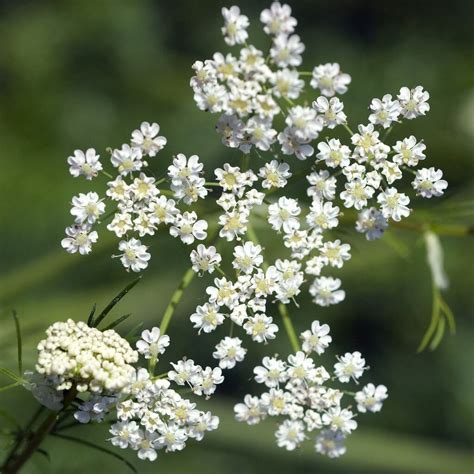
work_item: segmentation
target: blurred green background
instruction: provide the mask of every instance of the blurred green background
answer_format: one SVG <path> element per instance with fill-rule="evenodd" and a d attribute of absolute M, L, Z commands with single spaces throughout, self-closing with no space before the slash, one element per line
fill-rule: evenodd
<path fill-rule="evenodd" d="M 225 49 L 220 33 L 220 1 L 142 1 L 108 0 L 34 1 L 0 1 L 0 149 L 2 154 L 0 216 L 0 366 L 15 368 L 14 328 L 9 315 L 13 307 L 19 312 L 23 329 L 26 367 L 34 366 L 35 345 L 50 322 L 66 318 L 84 319 L 95 301 L 102 306 L 133 278 L 109 257 L 116 243 L 105 235 L 91 257 L 68 256 L 58 247 L 65 226 L 70 223 L 69 204 L 72 195 L 89 190 L 90 182 L 69 177 L 65 158 L 76 148 L 94 147 L 105 157 L 105 147 L 121 145 L 142 120 L 158 121 L 169 144 L 153 164 L 157 172 L 164 170 L 173 153 L 199 154 L 208 170 L 225 161 L 236 161 L 240 155 L 224 148 L 212 129 L 217 118 L 196 110 L 189 85 L 191 63 Z M 253 428 L 233 421 L 232 405 L 247 392 L 260 393 L 261 388 L 249 380 L 254 363 L 265 353 L 290 351 L 284 335 L 265 347 L 244 341 L 249 350 L 246 361 L 231 373 L 219 396 L 200 404 L 222 416 L 220 429 L 178 454 L 161 454 L 156 464 L 141 463 L 132 453 L 129 457 L 141 472 L 226 474 L 271 472 L 278 473 L 472 473 L 473 411 L 473 237 L 442 237 L 451 286 L 444 296 L 457 317 L 458 331 L 455 337 L 447 336 L 437 351 L 416 355 L 416 348 L 428 323 L 431 307 L 431 286 L 421 234 L 396 229 L 380 242 L 368 243 L 350 231 L 342 237 L 353 245 L 353 258 L 340 273 L 347 296 L 344 303 L 328 310 L 314 306 L 303 296 L 300 310 L 291 310 L 297 329 L 305 329 L 314 318 L 331 324 L 335 353 L 361 349 L 372 369 L 364 380 L 388 385 L 390 396 L 381 414 L 359 417 L 361 428 L 348 440 L 348 454 L 333 462 L 315 454 L 310 441 L 303 450 L 291 454 L 275 447 L 273 419 Z M 426 141 L 429 166 L 442 167 L 451 187 L 442 201 L 416 204 L 413 219 L 472 225 L 473 182 L 474 92 L 472 53 L 472 2 L 300 0 L 291 3 L 306 50 L 302 69 L 309 70 L 316 64 L 336 61 L 354 78 L 349 91 L 343 98 L 352 128 L 366 120 L 370 98 L 396 93 L 401 85 L 422 85 L 432 94 L 430 115 L 400 128 L 392 138 L 413 134 Z M 121 304 L 114 314 L 134 313 L 132 325 L 144 319 L 146 325 L 157 325 L 169 298 L 188 264 L 187 250 L 163 234 L 150 241 L 153 260 L 143 280 Z M 45 444 L 52 462 L 37 454 L 24 472 L 33 473 L 128 472 L 118 461 L 62 440 L 50 439 Z M 210 278 L 193 282 L 169 328 L 172 345 L 162 364 L 186 355 L 204 364 L 212 364 L 211 348 L 225 332 L 198 338 L 188 319 Z M 23 422 L 35 408 L 27 392 L 15 390 L 0 394 L 0 406 Z M 269 43 L 260 31 L 258 13 L 271 2 L 245 1 L 238 3 L 251 20 L 250 41 L 265 50 Z M 104 429 L 85 429 L 73 433 L 98 441 L 107 436 Z M 91 185 L 103 190 L 104 178 Z"/>

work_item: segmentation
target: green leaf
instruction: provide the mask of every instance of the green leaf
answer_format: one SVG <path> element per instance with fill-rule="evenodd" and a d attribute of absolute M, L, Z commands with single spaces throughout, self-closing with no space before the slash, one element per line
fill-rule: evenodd
<path fill-rule="evenodd" d="M 131 314 L 127 314 L 118 318 L 109 325 L 105 327 L 104 331 L 105 330 L 113 329 L 114 328 L 126 320 L 131 316 Z"/>
<path fill-rule="evenodd" d="M 13 382 L 13 383 L 6 385 L 2 387 L 0 387 L 0 392 L 6 391 L 17 386 L 21 385 L 21 383 L 19 382 Z"/>
<path fill-rule="evenodd" d="M 435 334 L 430 345 L 430 350 L 435 350 L 439 345 L 443 337 L 445 330 L 446 321 L 444 318 L 440 318 L 439 320 L 437 329 Z"/>
<path fill-rule="evenodd" d="M 93 443 L 73 436 L 60 434 L 56 433 L 51 433 L 51 435 L 62 439 L 71 441 L 100 451 L 114 457 L 122 462 L 127 465 L 132 472 L 138 474 L 138 472 L 134 466 L 127 460 L 121 456 L 114 452 L 101 446 L 97 445 Z"/>
<path fill-rule="evenodd" d="M 95 302 L 94 304 L 88 318 L 87 323 L 88 326 L 91 327 L 93 326 L 93 319 L 96 309 L 97 306 Z"/>
<path fill-rule="evenodd" d="M 23 372 L 22 359 L 22 341 L 21 330 L 18 317 L 17 318 L 17 314 L 15 310 L 12 311 L 12 316 L 14 320 L 16 332 L 17 342 L 17 347 L 18 369 L 19 373 L 21 376 Z"/>
<path fill-rule="evenodd" d="M 24 384 L 25 382 L 25 380 L 21 377 L 16 374 L 12 371 L 8 369 L 1 367 L 0 368 L 0 374 L 2 374 L 10 378 L 16 382 L 17 382 L 20 384 Z"/>
<path fill-rule="evenodd" d="M 104 309 L 95 320 L 92 324 L 93 327 L 97 327 L 104 319 L 113 308 L 132 288 L 140 281 L 142 277 L 140 276 L 129 284 L 114 298 L 112 300 Z"/>

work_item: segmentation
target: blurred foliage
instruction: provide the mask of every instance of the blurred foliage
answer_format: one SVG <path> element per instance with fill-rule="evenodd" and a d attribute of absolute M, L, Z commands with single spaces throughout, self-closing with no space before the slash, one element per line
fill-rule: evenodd
<path fill-rule="evenodd" d="M 158 121 L 169 144 L 152 165 L 163 171 L 173 153 L 199 154 L 208 169 L 239 156 L 223 147 L 213 129 L 216 118 L 195 109 L 189 84 L 190 64 L 225 48 L 219 31 L 221 2 L 207 0 L 151 1 L 102 0 L 36 1 L 0 1 L 0 145 L 3 166 L 0 175 L 0 261 L 0 364 L 14 369 L 16 352 L 10 308 L 17 309 L 23 329 L 24 367 L 33 366 L 36 345 L 48 323 L 68 317 L 86 319 L 93 302 L 103 305 L 132 279 L 111 256 L 114 242 L 104 234 L 91 257 L 67 256 L 58 247 L 65 226 L 70 222 L 69 203 L 71 196 L 89 188 L 89 183 L 69 177 L 65 160 L 73 149 L 93 146 L 105 156 L 106 146 L 119 146 L 142 120 Z M 467 451 L 473 440 L 472 314 L 473 238 L 442 237 L 451 286 L 443 295 L 457 317 L 457 336 L 446 338 L 437 351 L 416 355 L 416 348 L 429 319 L 431 308 L 431 281 L 420 234 L 394 229 L 381 242 L 369 243 L 350 231 L 343 237 L 353 245 L 353 258 L 340 273 L 348 299 L 336 308 L 321 309 L 302 297 L 301 308 L 290 311 L 299 330 L 317 318 L 331 324 L 335 344 L 329 356 L 347 350 L 362 350 L 372 368 L 368 379 L 389 386 L 390 397 L 380 415 L 361 417 L 362 429 L 350 439 L 348 456 L 332 463 L 312 453 L 311 443 L 301 453 L 288 453 L 274 447 L 272 420 L 254 429 L 232 421 L 231 404 L 247 392 L 260 390 L 249 379 L 255 360 L 271 351 L 287 354 L 290 348 L 283 334 L 265 348 L 251 344 L 247 360 L 231 374 L 222 395 L 208 405 L 222 416 L 223 429 L 177 455 L 163 455 L 155 466 L 137 462 L 140 472 L 260 473 L 263 467 L 274 472 L 429 472 L 470 473 Z M 366 120 L 369 101 L 387 92 L 396 93 L 401 85 L 422 85 L 430 91 L 432 111 L 426 118 L 402 125 L 392 139 L 411 134 L 426 141 L 429 165 L 442 168 L 451 186 L 445 200 L 416 204 L 415 219 L 472 224 L 474 108 L 470 1 L 433 2 L 330 0 L 291 2 L 306 49 L 303 70 L 327 61 L 338 61 L 354 80 L 344 99 L 351 126 Z M 153 260 L 142 282 L 121 302 L 114 315 L 134 312 L 124 329 L 143 319 L 148 325 L 158 324 L 170 296 L 189 262 L 180 244 L 160 236 L 151 241 Z M 188 354 L 203 364 L 211 362 L 211 347 L 224 332 L 198 338 L 187 319 L 197 302 L 201 302 L 206 281 L 193 281 L 168 331 L 174 343 L 162 364 Z M 126 472 L 116 461 L 61 440 L 51 439 L 46 446 L 52 457 L 51 465 L 39 455 L 25 472 L 37 473 L 94 471 L 99 463 L 104 472 Z M 17 389 L 1 394 L 1 403 L 22 422 L 35 406 L 29 395 Z M 258 12 L 270 2 L 240 1 L 239 5 L 253 21 L 250 32 L 257 46 L 265 49 L 269 42 L 259 30 Z M 272 236 L 262 233 L 262 241 L 270 249 Z M 105 434 L 93 432 L 86 435 L 99 440 Z"/>

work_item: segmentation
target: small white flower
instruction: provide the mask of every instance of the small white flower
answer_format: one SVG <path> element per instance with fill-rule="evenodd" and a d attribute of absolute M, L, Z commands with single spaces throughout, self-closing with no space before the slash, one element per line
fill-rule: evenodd
<path fill-rule="evenodd" d="M 248 394 L 244 398 L 244 403 L 239 403 L 234 406 L 235 417 L 237 421 L 245 422 L 250 425 L 253 425 L 258 423 L 266 417 L 266 413 L 262 406 L 260 401 L 258 397 L 254 397 Z"/>
<path fill-rule="evenodd" d="M 75 216 L 75 220 L 76 224 L 94 224 L 105 211 L 105 205 L 99 197 L 97 193 L 93 192 L 90 192 L 86 194 L 81 193 L 77 196 L 74 196 L 72 200 L 72 207 L 70 211 L 71 215 Z"/>
<path fill-rule="evenodd" d="M 243 327 L 247 334 L 251 336 L 254 341 L 259 343 L 264 342 L 266 343 L 268 339 L 274 339 L 278 330 L 278 326 L 274 324 L 272 318 L 263 314 L 257 314 L 254 316 L 249 316 L 248 320 L 244 323 Z"/>
<path fill-rule="evenodd" d="M 285 97 L 294 100 L 298 98 L 300 94 L 304 87 L 304 81 L 300 79 L 298 71 L 294 70 L 287 69 L 283 69 L 275 72 L 273 76 L 271 77 L 271 81 L 274 86 L 273 91 L 276 97 Z"/>
<path fill-rule="evenodd" d="M 354 415 L 353 412 L 348 409 L 341 409 L 341 407 L 330 407 L 327 412 L 322 415 L 322 420 L 323 424 L 329 426 L 330 429 L 334 431 L 339 431 L 346 435 L 349 434 L 357 428 L 357 422 L 353 419 Z"/>
<path fill-rule="evenodd" d="M 319 88 L 321 92 L 321 94 L 327 97 L 331 97 L 337 94 L 344 94 L 348 90 L 347 86 L 351 81 L 351 77 L 347 74 L 341 72 L 340 67 L 338 63 L 327 63 L 327 64 L 316 66 L 313 70 L 310 84 L 314 89 Z"/>
<path fill-rule="evenodd" d="M 262 361 L 262 366 L 256 366 L 254 369 L 255 379 L 257 383 L 264 383 L 267 387 L 272 388 L 276 387 L 288 380 L 288 375 L 286 369 L 287 367 L 285 362 L 278 359 L 274 357 L 265 356 Z"/>
<path fill-rule="evenodd" d="M 142 122 L 139 129 L 132 131 L 132 138 L 131 142 L 132 146 L 140 148 L 143 153 L 151 157 L 155 156 L 159 151 L 163 149 L 167 142 L 166 138 L 162 136 L 158 136 L 161 127 L 156 123 Z"/>
<path fill-rule="evenodd" d="M 291 451 L 299 447 L 306 437 L 304 425 L 302 421 L 296 420 L 286 420 L 281 424 L 279 425 L 278 429 L 275 434 L 277 441 L 277 445 L 284 448 L 289 451 Z"/>
<path fill-rule="evenodd" d="M 361 377 L 364 371 L 369 368 L 365 366 L 365 359 L 362 357 L 360 352 L 357 351 L 352 353 L 347 352 L 344 356 L 338 357 L 338 362 L 334 366 L 334 371 L 336 376 L 340 382 L 345 383 L 349 382 L 352 378 L 357 384 L 357 379 Z"/>
<path fill-rule="evenodd" d="M 247 274 L 253 273 L 254 268 L 259 267 L 263 262 L 263 256 L 261 255 L 262 247 L 253 243 L 249 241 L 240 246 L 236 246 L 233 253 L 234 257 L 232 264 L 235 269 Z"/>
<path fill-rule="evenodd" d="M 293 32 L 297 24 L 297 20 L 291 16 L 291 9 L 289 5 L 281 5 L 280 2 L 272 2 L 270 9 L 264 9 L 260 15 L 260 20 L 264 25 L 264 32 L 270 35 L 289 34 Z"/>
<path fill-rule="evenodd" d="M 218 343 L 215 348 L 216 349 L 213 353 L 213 357 L 219 360 L 219 367 L 222 369 L 231 369 L 235 366 L 237 362 L 241 362 L 244 358 L 247 351 L 246 349 L 242 347 L 242 342 L 240 338 L 236 337 L 226 337 Z"/>
<path fill-rule="evenodd" d="M 316 155 L 320 160 L 324 160 L 326 165 L 331 168 L 335 168 L 338 167 L 343 168 L 349 165 L 350 161 L 351 151 L 349 147 L 345 145 L 342 145 L 339 139 L 331 139 L 327 142 L 320 142 L 317 146 L 320 152 Z"/>
<path fill-rule="evenodd" d="M 374 189 L 367 184 L 367 180 L 362 178 L 356 178 L 350 181 L 345 184 L 345 191 L 341 192 L 340 196 L 344 203 L 344 207 L 349 208 L 354 207 L 355 209 L 360 210 L 367 205 L 368 201 L 374 194 Z"/>
<path fill-rule="evenodd" d="M 312 106 L 320 115 L 321 113 L 324 120 L 324 125 L 330 129 L 334 129 L 338 125 L 346 123 L 347 119 L 346 115 L 343 111 L 344 105 L 339 98 L 335 97 L 330 98 L 329 100 L 323 96 L 319 96 L 312 104 Z"/>
<path fill-rule="evenodd" d="M 278 140 L 281 146 L 281 150 L 283 154 L 288 155 L 294 155 L 300 160 L 305 160 L 314 153 L 314 148 L 303 140 L 299 134 L 297 129 L 293 127 L 286 127 L 283 131 L 278 134 Z"/>
<path fill-rule="evenodd" d="M 364 209 L 358 214 L 358 218 L 356 224 L 356 230 L 361 233 L 365 234 L 367 240 L 373 240 L 378 239 L 382 237 L 385 230 L 388 226 L 387 220 L 378 209 L 372 207 Z"/>
<path fill-rule="evenodd" d="M 197 220 L 197 214 L 193 211 L 189 212 L 187 211 L 180 215 L 177 215 L 173 225 L 170 228 L 170 234 L 174 237 L 179 237 L 184 244 L 189 245 L 193 243 L 195 239 L 200 240 L 204 240 L 207 236 L 208 223 L 204 220 Z"/>
<path fill-rule="evenodd" d="M 303 342 L 302 347 L 303 351 L 307 353 L 315 352 L 319 355 L 321 355 L 329 345 L 333 338 L 329 335 L 330 327 L 326 324 L 321 325 L 319 321 L 315 320 L 311 326 L 311 330 L 307 330 L 301 333 L 300 337 Z"/>
<path fill-rule="evenodd" d="M 398 192 L 396 188 L 391 187 L 382 192 L 377 196 L 377 200 L 381 207 L 381 212 L 386 219 L 391 218 L 395 221 L 400 221 L 403 217 L 407 217 L 411 211 L 407 206 L 410 201 L 407 195 Z"/>
<path fill-rule="evenodd" d="M 368 411 L 373 412 L 378 412 L 382 409 L 383 402 L 388 396 L 387 392 L 387 388 L 383 385 L 378 385 L 377 388 L 374 384 L 370 383 L 365 386 L 359 391 L 355 394 L 355 399 L 357 403 L 357 407 L 358 411 L 364 413 Z"/>
<path fill-rule="evenodd" d="M 421 142 L 417 142 L 417 139 L 413 135 L 407 138 L 406 138 L 401 141 L 397 141 L 393 148 L 396 153 L 393 157 L 394 162 L 400 165 L 417 166 L 420 160 L 424 160 L 426 157 L 424 153 L 426 146 Z"/>
<path fill-rule="evenodd" d="M 330 458 L 336 458 L 341 456 L 345 454 L 346 448 L 344 444 L 345 438 L 344 434 L 339 431 L 327 430 L 322 430 L 316 439 L 315 448 L 316 452 L 326 455 Z"/>
<path fill-rule="evenodd" d="M 271 162 L 265 164 L 259 171 L 259 177 L 263 178 L 262 183 L 262 187 L 265 189 L 278 188 L 282 188 L 286 186 L 288 179 L 292 176 L 289 165 L 287 163 L 281 162 L 281 163 L 276 160 L 272 160 Z"/>
<path fill-rule="evenodd" d="M 224 381 L 224 377 L 222 374 L 222 370 L 219 366 L 215 368 L 207 367 L 199 373 L 195 375 L 191 378 L 191 383 L 193 386 L 193 393 L 199 396 L 204 395 L 208 396 L 212 395 L 215 391 L 217 387 L 216 386 Z"/>
<path fill-rule="evenodd" d="M 333 304 L 337 304 L 344 300 L 345 296 L 345 291 L 340 289 L 341 284 L 341 280 L 337 278 L 321 276 L 323 277 L 316 278 L 309 289 L 310 294 L 314 297 L 313 301 L 320 306 L 328 306 Z"/>
<path fill-rule="evenodd" d="M 138 148 L 131 148 L 128 144 L 124 144 L 121 149 L 115 149 L 112 154 L 111 158 L 111 162 L 113 166 L 117 168 L 120 174 L 124 176 L 132 173 L 136 171 L 140 171 L 143 166 L 146 166 L 146 164 L 142 159 L 142 151 Z"/>
<path fill-rule="evenodd" d="M 336 178 L 330 175 L 327 170 L 322 170 L 318 172 L 320 173 L 314 172 L 310 174 L 305 177 L 311 186 L 307 189 L 308 196 L 315 198 L 324 198 L 328 200 L 332 200 L 335 198 L 336 188 Z"/>
<path fill-rule="evenodd" d="M 100 156 L 96 154 L 95 148 L 88 148 L 85 153 L 80 150 L 75 150 L 73 155 L 68 157 L 67 161 L 70 166 L 69 170 L 71 175 L 74 177 L 83 176 L 88 180 L 91 180 L 92 178 L 97 176 L 98 172 L 102 170 L 102 165 L 99 160 Z"/>
<path fill-rule="evenodd" d="M 283 197 L 279 198 L 278 202 L 268 206 L 268 221 L 274 230 L 279 231 L 282 229 L 286 233 L 290 233 L 294 230 L 296 230 L 301 226 L 297 216 L 301 213 L 301 210 L 296 199 Z"/>
<path fill-rule="evenodd" d="M 445 189 L 449 186 L 446 180 L 442 179 L 443 174 L 442 170 L 437 170 L 433 167 L 429 168 L 430 169 L 425 168 L 418 170 L 414 180 L 412 183 L 413 187 L 417 192 L 420 195 L 425 198 L 438 197 L 443 195 Z"/>
<path fill-rule="evenodd" d="M 67 236 L 66 238 L 62 239 L 61 244 L 64 249 L 70 254 L 78 252 L 82 255 L 85 255 L 90 253 L 92 249 L 92 244 L 96 243 L 98 239 L 98 233 L 95 231 L 91 231 L 87 225 L 72 225 L 74 226 L 67 227 L 65 231 Z"/>
<path fill-rule="evenodd" d="M 239 6 L 233 6 L 229 8 L 223 7 L 221 11 L 224 19 L 224 25 L 221 29 L 225 41 L 229 46 L 233 46 L 236 44 L 243 44 L 248 37 L 247 29 L 249 25 L 249 21 L 247 16 L 241 15 Z"/>
<path fill-rule="evenodd" d="M 215 304 L 206 303 L 201 306 L 197 306 L 196 310 L 197 311 L 190 316 L 190 320 L 194 325 L 193 327 L 203 331 L 206 333 L 213 331 L 220 325 L 224 322 L 224 315 L 219 312 L 219 307 Z"/>
<path fill-rule="evenodd" d="M 109 431 L 113 436 L 110 440 L 113 445 L 124 449 L 130 446 L 134 446 L 140 440 L 139 428 L 138 424 L 134 421 L 126 422 L 128 421 L 121 421 L 111 425 Z"/>
<path fill-rule="evenodd" d="M 139 272 L 147 268 L 151 255 L 147 251 L 148 247 L 142 244 L 141 241 L 134 238 L 127 241 L 125 240 L 120 241 L 119 246 L 119 250 L 123 253 L 117 256 L 121 258 L 122 265 L 128 270 L 132 270 L 134 272 Z"/>
<path fill-rule="evenodd" d="M 428 103 L 430 96 L 428 92 L 424 90 L 422 86 L 417 86 L 411 90 L 407 87 L 402 87 L 397 97 L 402 107 L 402 114 L 405 119 L 413 119 L 419 116 L 425 115 L 430 110 L 430 106 Z"/>
<path fill-rule="evenodd" d="M 203 272 L 213 273 L 220 264 L 222 260 L 221 255 L 217 252 L 216 247 L 212 246 L 207 247 L 202 244 L 199 244 L 196 249 L 192 251 L 190 257 L 192 264 L 192 268 L 196 273 Z"/>
<path fill-rule="evenodd" d="M 391 126 L 393 122 L 396 122 L 401 112 L 401 106 L 398 100 L 392 100 L 392 96 L 389 94 L 387 94 L 382 97 L 382 99 L 374 98 L 371 103 L 370 108 L 373 113 L 369 117 L 369 121 L 375 125 L 380 125 L 384 127 L 382 128 L 387 128 Z"/>
<path fill-rule="evenodd" d="M 147 359 L 156 358 L 159 354 L 163 354 L 170 343 L 170 339 L 168 335 L 161 335 L 160 329 L 158 327 L 154 327 L 150 330 L 144 330 L 141 334 L 141 339 L 137 341 L 136 346 L 139 353 L 143 355 Z"/>
<path fill-rule="evenodd" d="M 274 63 L 280 68 L 291 66 L 296 67 L 302 64 L 302 58 L 301 54 L 304 52 L 305 48 L 298 35 L 293 35 L 289 36 L 285 34 L 280 34 L 273 38 L 273 44 L 270 50 L 270 55 Z"/>

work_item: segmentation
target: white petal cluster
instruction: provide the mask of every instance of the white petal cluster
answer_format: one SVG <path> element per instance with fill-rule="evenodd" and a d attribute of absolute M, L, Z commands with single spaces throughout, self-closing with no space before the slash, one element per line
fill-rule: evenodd
<path fill-rule="evenodd" d="M 36 367 L 38 373 L 47 377 L 57 377 L 56 390 L 67 390 L 74 386 L 80 392 L 89 391 L 93 393 L 118 393 L 124 389 L 135 372 L 133 365 L 138 359 L 138 353 L 131 348 L 128 342 L 113 330 L 101 331 L 82 322 L 75 322 L 70 319 L 65 322 L 57 322 L 49 327 L 46 332 L 47 338 L 38 343 L 38 357 Z"/>
<path fill-rule="evenodd" d="M 382 385 L 377 387 L 369 383 L 360 391 L 351 396 L 345 391 L 327 386 L 335 378 L 344 383 L 358 379 L 367 368 L 359 352 L 347 353 L 339 358 L 334 367 L 333 375 L 323 366 L 318 366 L 310 354 L 321 355 L 331 342 L 328 325 L 313 321 L 310 330 L 303 332 L 300 337 L 303 342 L 303 350 L 289 355 L 286 361 L 277 356 L 264 358 L 261 365 L 254 368 L 255 381 L 266 386 L 267 390 L 258 397 L 247 394 L 242 402 L 234 406 L 235 418 L 252 426 L 269 416 L 285 417 L 275 432 L 277 445 L 289 451 L 296 449 L 307 439 L 313 438 L 316 452 L 332 457 L 339 457 L 347 451 L 344 444 L 345 438 L 357 428 L 356 413 L 352 412 L 351 403 L 355 402 L 360 413 L 381 411 L 383 402 L 387 397 L 387 388 Z M 344 401 L 349 396 L 347 407 Z"/>

